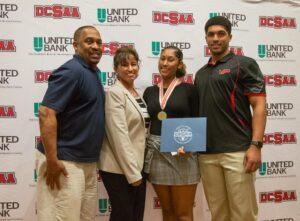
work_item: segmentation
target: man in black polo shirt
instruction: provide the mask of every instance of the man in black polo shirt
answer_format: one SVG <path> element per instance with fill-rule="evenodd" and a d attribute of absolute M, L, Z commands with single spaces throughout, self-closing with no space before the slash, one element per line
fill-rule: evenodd
<path fill-rule="evenodd" d="M 42 141 L 38 146 L 36 167 L 38 175 L 37 188 L 37 213 L 39 221 L 54 221 L 58 220 L 73 221 L 94 220 L 96 215 L 97 189 L 97 182 L 96 163 L 98 160 L 104 132 L 104 91 L 98 75 L 99 71 L 97 67 L 102 54 L 102 41 L 99 32 L 92 26 L 84 26 L 77 29 L 74 34 L 74 39 L 73 46 L 75 50 L 75 54 L 72 59 L 68 61 L 52 73 L 49 79 L 48 87 L 39 111 L 40 129 Z"/>
<path fill-rule="evenodd" d="M 212 55 L 208 63 L 197 72 L 195 79 L 195 84 L 198 88 L 200 103 L 200 117 L 207 117 L 207 153 L 199 155 L 199 161 L 205 193 L 212 216 L 212 221 L 252 221 L 256 220 L 258 211 L 256 199 L 255 186 L 255 171 L 259 168 L 261 161 L 261 150 L 266 121 L 266 94 L 263 76 L 257 64 L 254 59 L 248 57 L 235 55 L 229 52 L 229 43 L 232 37 L 231 32 L 231 24 L 229 20 L 222 16 L 218 16 L 209 19 L 205 25 L 206 41 Z M 251 114 L 250 105 L 252 109 L 253 114 Z"/>

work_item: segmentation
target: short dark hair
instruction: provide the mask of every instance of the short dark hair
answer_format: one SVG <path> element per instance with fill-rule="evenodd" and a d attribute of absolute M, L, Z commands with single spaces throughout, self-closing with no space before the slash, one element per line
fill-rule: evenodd
<path fill-rule="evenodd" d="M 73 37 L 75 42 L 76 39 L 77 41 L 80 36 L 83 30 L 87 28 L 92 28 L 97 30 L 94 26 L 90 26 L 89 25 L 85 26 L 82 26 L 77 29 L 74 33 L 74 36 Z"/>
<path fill-rule="evenodd" d="M 231 30 L 232 26 L 231 22 L 225 17 L 223 16 L 216 16 L 211 18 L 206 22 L 205 27 L 205 33 L 207 33 L 209 27 L 215 25 L 219 25 L 223 26 L 228 33 L 229 34 L 231 34 Z"/>
<path fill-rule="evenodd" d="M 179 78 L 185 76 L 186 72 L 186 66 L 183 62 L 183 54 L 182 50 L 175 46 L 171 45 L 172 46 L 168 46 L 162 49 L 161 52 L 162 53 L 167 49 L 173 49 L 175 52 L 175 56 L 180 60 L 178 61 L 182 63 L 182 68 L 178 68 L 176 72 L 176 77 Z"/>
<path fill-rule="evenodd" d="M 122 65 L 126 63 L 126 61 L 131 54 L 136 60 L 137 62 L 141 61 L 139 60 L 139 56 L 136 50 L 133 48 L 126 46 L 125 46 L 118 49 L 117 50 L 114 56 L 113 60 L 113 64 L 115 69 L 120 65 Z"/>

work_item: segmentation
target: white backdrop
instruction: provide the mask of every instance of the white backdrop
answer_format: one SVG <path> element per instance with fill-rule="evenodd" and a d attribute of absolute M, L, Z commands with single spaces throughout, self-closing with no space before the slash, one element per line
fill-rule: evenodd
<path fill-rule="evenodd" d="M 290 221 L 300 221 L 300 205 L 298 201 L 300 169 L 300 147 L 297 141 L 300 130 L 299 98 L 300 42 L 299 33 L 300 1 L 266 0 L 228 0 L 224 1 L 212 0 L 208 1 L 190 0 L 133 0 L 129 1 L 109 0 L 94 1 L 90 0 L 73 1 L 63 0 L 26 1 L 16 0 L 1 0 L 0 5 L 0 175 L 0 220 L 36 220 L 35 191 L 36 181 L 35 168 L 35 147 L 39 141 L 38 108 L 47 87 L 47 80 L 52 71 L 70 58 L 74 52 L 72 46 L 72 36 L 76 28 L 83 25 L 95 25 L 100 32 L 104 41 L 103 49 L 104 53 L 99 66 L 104 87 L 107 88 L 114 83 L 114 75 L 112 65 L 112 56 L 117 48 L 123 45 L 130 45 L 136 48 L 141 58 L 141 68 L 137 86 L 142 90 L 159 80 L 157 66 L 160 49 L 169 44 L 175 44 L 183 50 L 188 71 L 186 81 L 192 82 L 196 71 L 207 62 L 209 54 L 205 44 L 203 27 L 209 16 L 220 15 L 227 16 L 234 25 L 232 35 L 231 50 L 238 54 L 242 54 L 255 58 L 263 71 L 267 85 L 268 121 L 264 138 L 263 163 L 257 174 L 257 197 L 259 204 L 259 221 L 279 220 Z M 145 215 L 144 221 L 161 220 L 161 210 L 152 186 L 148 185 Z M 197 220 L 211 220 L 200 183 L 197 193 L 194 212 Z M 110 209 L 108 197 L 99 178 L 99 199 L 97 220 L 107 221 Z"/>

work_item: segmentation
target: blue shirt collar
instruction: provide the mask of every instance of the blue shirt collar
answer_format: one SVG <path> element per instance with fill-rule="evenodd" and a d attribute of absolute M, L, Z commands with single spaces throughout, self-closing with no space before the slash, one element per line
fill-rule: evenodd
<path fill-rule="evenodd" d="M 76 54 L 74 54 L 73 57 L 74 58 L 81 64 L 86 68 L 90 69 L 92 71 L 97 73 L 101 71 L 98 69 L 100 68 L 96 67 L 96 70 L 90 67 L 90 65 L 86 63 L 86 62 L 80 55 Z"/>

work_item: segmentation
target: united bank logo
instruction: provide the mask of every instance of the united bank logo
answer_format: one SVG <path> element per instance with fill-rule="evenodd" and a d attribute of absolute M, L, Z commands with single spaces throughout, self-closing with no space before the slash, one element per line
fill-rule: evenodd
<path fill-rule="evenodd" d="M 80 10 L 79 12 L 79 7 L 63 5 L 53 4 L 55 5 L 34 5 L 34 17 L 50 18 L 57 19 L 69 18 L 76 19 L 80 19 L 81 17 Z"/>
<path fill-rule="evenodd" d="M 102 214 L 106 214 L 111 212 L 111 204 L 109 200 L 110 199 L 104 198 L 100 198 L 98 201 L 98 209 L 101 215 Z"/>
<path fill-rule="evenodd" d="M 15 110 L 15 106 L 13 105 L 0 105 L 0 118 L 17 118 L 17 112 Z"/>
<path fill-rule="evenodd" d="M 294 109 L 294 104 L 292 103 L 267 103 L 267 117 L 274 117 L 280 119 L 289 117 L 290 112 Z M 294 117 L 293 119 L 295 119 Z"/>
<path fill-rule="evenodd" d="M 153 23 L 157 23 L 173 25 L 194 25 L 195 23 L 194 17 L 193 13 L 183 13 L 175 11 L 165 12 L 157 11 L 153 11 L 152 14 L 152 21 Z"/>
<path fill-rule="evenodd" d="M 182 50 L 186 50 L 191 48 L 191 44 L 188 42 L 166 42 L 152 41 L 151 46 L 152 50 L 152 54 L 156 56 L 160 55 L 161 49 L 165 48 L 169 46 L 175 46 L 181 49 Z"/>
<path fill-rule="evenodd" d="M 15 145 L 16 144 L 19 142 L 19 137 L 17 136 L 0 136 L 0 151 L 3 151 L 1 152 L 6 153 L 10 151 L 11 145 Z"/>
<path fill-rule="evenodd" d="M 47 83 L 49 78 L 52 73 L 52 71 L 48 70 L 37 70 L 35 71 L 34 72 L 34 82 L 37 83 Z"/>
<path fill-rule="evenodd" d="M 116 73 L 114 72 L 99 72 L 99 74 L 98 74 L 102 84 L 104 88 L 107 88 L 115 84 L 115 82 L 117 78 Z"/>
<path fill-rule="evenodd" d="M 297 201 L 297 197 L 296 190 L 274 190 L 276 191 L 264 192 L 260 192 L 259 195 L 259 202 L 262 203 L 280 203 L 289 202 L 293 202 Z"/>
<path fill-rule="evenodd" d="M 297 175 L 288 173 L 290 169 L 294 167 L 294 162 L 292 161 L 271 161 L 269 162 L 262 162 L 259 169 L 259 175 L 265 178 L 284 177 L 294 177 Z"/>
<path fill-rule="evenodd" d="M 245 22 L 247 18 L 245 14 L 241 14 L 229 12 L 213 12 L 209 13 L 209 18 L 211 18 L 217 16 L 222 16 L 228 19 L 231 23 L 233 28 L 239 28 L 241 22 Z"/>
<path fill-rule="evenodd" d="M 181 80 L 179 81 L 183 82 L 193 84 L 193 74 L 187 74 L 179 79 Z M 161 82 L 161 75 L 158 73 L 153 73 L 152 76 L 152 85 L 156 85 Z"/>
<path fill-rule="evenodd" d="M 114 42 L 104 43 L 102 45 L 102 54 L 105 55 L 114 56 L 116 52 L 116 50 L 122 47 L 128 46 L 126 47 L 134 48 L 135 46 L 135 44 L 133 43 L 126 43 L 116 42 L 118 41 Z"/>
<path fill-rule="evenodd" d="M 33 39 L 33 43 L 34 51 L 39 53 L 42 52 L 57 52 L 62 53 L 69 52 L 69 48 L 71 44 L 72 46 L 73 40 L 73 38 L 69 37 L 34 37 Z"/>
<path fill-rule="evenodd" d="M 266 85 L 269 86 L 279 87 L 290 86 L 296 86 L 297 84 L 296 75 L 288 75 L 277 73 L 276 74 L 270 75 L 264 75 L 264 80 Z"/>
<path fill-rule="evenodd" d="M 297 29 L 296 18 L 285 17 L 279 16 L 259 16 L 259 27 L 273 28 L 278 29 Z"/>
<path fill-rule="evenodd" d="M 133 20 L 134 18 L 138 16 L 138 9 L 134 8 L 98 8 L 97 11 L 97 18 L 100 24 L 113 25 L 125 25 L 138 26 L 138 23 L 134 24 L 135 23 Z"/>
<path fill-rule="evenodd" d="M 3 19 L 8 19 L 6 20 L 10 19 L 10 15 L 12 12 L 16 12 L 18 9 L 18 5 L 14 4 L 0 4 L 0 20 Z"/>
<path fill-rule="evenodd" d="M 17 179 L 15 175 L 15 172 L 0 172 L 0 185 L 13 185 L 17 184 Z"/>
<path fill-rule="evenodd" d="M 14 40 L 10 39 L 0 39 L 0 52 L 16 52 L 16 48 Z"/>
<path fill-rule="evenodd" d="M 18 70 L 10 69 L 0 69 L 0 87 L 3 86 L 9 86 L 11 84 L 10 79 L 12 78 L 16 78 L 19 74 Z"/>
<path fill-rule="evenodd" d="M 259 58 L 268 59 L 272 60 L 275 59 L 282 59 L 280 60 L 288 59 L 288 55 L 290 55 L 293 51 L 293 46 L 291 45 L 270 45 L 260 44 L 262 45 L 258 45 L 258 54 Z"/>
<path fill-rule="evenodd" d="M 38 118 L 39 116 L 39 110 L 41 103 L 39 103 L 35 102 L 34 105 L 34 116 Z"/>
<path fill-rule="evenodd" d="M 273 133 L 265 133 L 263 139 L 263 143 L 266 145 L 271 144 L 275 145 L 292 144 L 297 144 L 297 142 L 296 133 L 288 133 L 277 132 Z"/>
<path fill-rule="evenodd" d="M 24 220 L 19 218 L 14 217 L 14 219 L 12 219 L 12 215 L 14 215 L 10 213 L 13 211 L 19 209 L 20 205 L 18 202 L 6 202 L 0 201 L 1 208 L 0 215 L 1 218 L 5 218 L 4 219 L 0 219 L 1 220 Z"/>
<path fill-rule="evenodd" d="M 238 46 L 230 46 L 229 48 L 230 52 L 236 55 L 244 55 L 243 48 L 244 47 Z M 204 47 L 204 57 L 211 57 L 211 53 L 209 48 L 206 44 Z"/>

